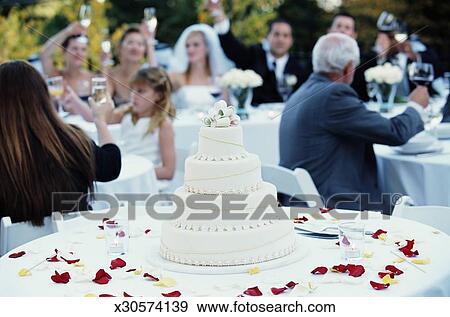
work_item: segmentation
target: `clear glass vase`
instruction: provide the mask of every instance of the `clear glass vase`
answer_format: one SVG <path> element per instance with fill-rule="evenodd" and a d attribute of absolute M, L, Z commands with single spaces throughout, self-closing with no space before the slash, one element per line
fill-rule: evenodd
<path fill-rule="evenodd" d="M 238 114 L 241 119 L 241 120 L 245 120 L 249 118 L 248 110 L 250 106 L 252 99 L 253 95 L 253 91 L 252 88 L 231 88 L 230 90 L 231 102 L 234 107 L 235 105 L 237 116 Z"/>
<path fill-rule="evenodd" d="M 377 83 L 378 88 L 376 94 L 376 99 L 379 106 L 380 112 L 384 112 L 385 113 L 391 111 L 394 106 L 394 101 L 397 90 L 397 84 L 387 84 L 385 83 L 381 84 Z"/>

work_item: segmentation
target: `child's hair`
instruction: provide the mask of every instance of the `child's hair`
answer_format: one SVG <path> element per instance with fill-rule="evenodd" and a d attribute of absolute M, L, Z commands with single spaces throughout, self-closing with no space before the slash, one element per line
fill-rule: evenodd
<path fill-rule="evenodd" d="M 164 69 L 157 67 L 147 67 L 139 70 L 130 83 L 131 85 L 142 84 L 149 86 L 156 92 L 160 94 L 161 98 L 154 104 L 155 110 L 154 114 L 151 118 L 150 124 L 146 134 L 152 134 L 156 129 L 160 127 L 167 117 L 174 118 L 176 113 L 175 108 L 171 100 L 172 86 L 169 76 Z M 133 121 L 134 123 L 139 119 L 133 115 Z"/>

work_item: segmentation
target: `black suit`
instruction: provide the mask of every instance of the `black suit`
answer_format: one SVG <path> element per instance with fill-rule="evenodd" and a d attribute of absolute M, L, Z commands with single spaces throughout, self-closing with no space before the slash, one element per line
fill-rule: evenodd
<path fill-rule="evenodd" d="M 236 67 L 243 69 L 251 69 L 260 75 L 263 80 L 263 85 L 254 89 L 252 104 L 257 105 L 262 103 L 277 102 L 283 102 L 282 98 L 278 92 L 276 76 L 274 71 L 269 69 L 267 62 L 266 53 L 261 44 L 253 45 L 249 47 L 245 46 L 234 36 L 231 31 L 219 36 L 221 45 L 227 57 L 233 61 L 236 65 Z M 284 74 L 291 74 L 297 76 L 297 83 L 293 88 L 293 93 L 306 79 L 307 73 L 302 68 L 298 59 L 290 55 L 284 70 Z"/>
<path fill-rule="evenodd" d="M 447 101 L 445 107 L 443 109 L 443 118 L 442 122 L 450 122 L 450 95 L 447 99 Z"/>

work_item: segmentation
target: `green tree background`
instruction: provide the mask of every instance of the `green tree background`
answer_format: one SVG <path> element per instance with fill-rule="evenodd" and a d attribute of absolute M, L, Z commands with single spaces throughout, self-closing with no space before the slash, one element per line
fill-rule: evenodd
<path fill-rule="evenodd" d="M 401 19 L 407 22 L 412 32 L 422 29 L 418 34 L 424 42 L 436 49 L 444 64 L 445 69 L 450 69 L 450 47 L 448 43 L 450 7 L 450 1 L 426 0 L 417 1 L 411 0 L 342 0 L 341 6 L 329 11 L 322 9 L 327 0 L 222 0 L 223 4 L 228 15 L 233 22 L 233 30 L 243 42 L 250 44 L 260 41 L 267 32 L 267 22 L 279 15 L 292 23 L 295 40 L 293 51 L 308 61 L 312 47 L 319 36 L 327 31 L 333 15 L 339 10 L 345 10 L 356 16 L 358 29 L 358 40 L 363 50 L 369 50 L 373 45 L 376 34 L 376 20 L 381 11 L 386 10 L 393 12 Z M 94 14 L 93 21 L 89 29 L 90 45 L 90 62 L 97 66 L 99 60 L 102 29 L 108 28 L 114 41 L 118 39 L 120 33 L 127 24 L 140 22 L 143 17 L 143 8 L 151 6 L 156 8 L 159 22 L 157 38 L 161 41 L 173 45 L 184 28 L 191 24 L 199 22 L 211 23 L 211 19 L 204 6 L 205 0 L 86 0 L 59 0 L 23 1 L 24 6 L 10 5 L 22 1 L 0 0 L 0 62 L 9 59 L 27 58 L 34 53 L 38 53 L 45 40 L 67 25 L 71 21 L 76 20 L 79 8 L 84 1 L 92 5 Z"/>

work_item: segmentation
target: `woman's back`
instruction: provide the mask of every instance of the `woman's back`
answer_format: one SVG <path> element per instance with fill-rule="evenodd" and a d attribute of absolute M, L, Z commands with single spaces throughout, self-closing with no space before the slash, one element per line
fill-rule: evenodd
<path fill-rule="evenodd" d="M 37 225 L 41 225 L 44 217 L 55 211 L 68 211 L 74 208 L 61 205 L 66 200 L 78 201 L 81 195 L 93 189 L 93 180 L 108 180 L 116 178 L 120 171 L 120 152 L 114 144 L 107 144 L 99 148 L 79 129 L 65 124 L 58 116 L 50 101 L 50 97 L 44 80 L 31 65 L 24 62 L 16 61 L 0 64 L 0 149 L 0 217 L 10 216 L 14 222 L 28 220 Z M 83 198 L 74 210 L 87 210 L 87 204 Z"/>

